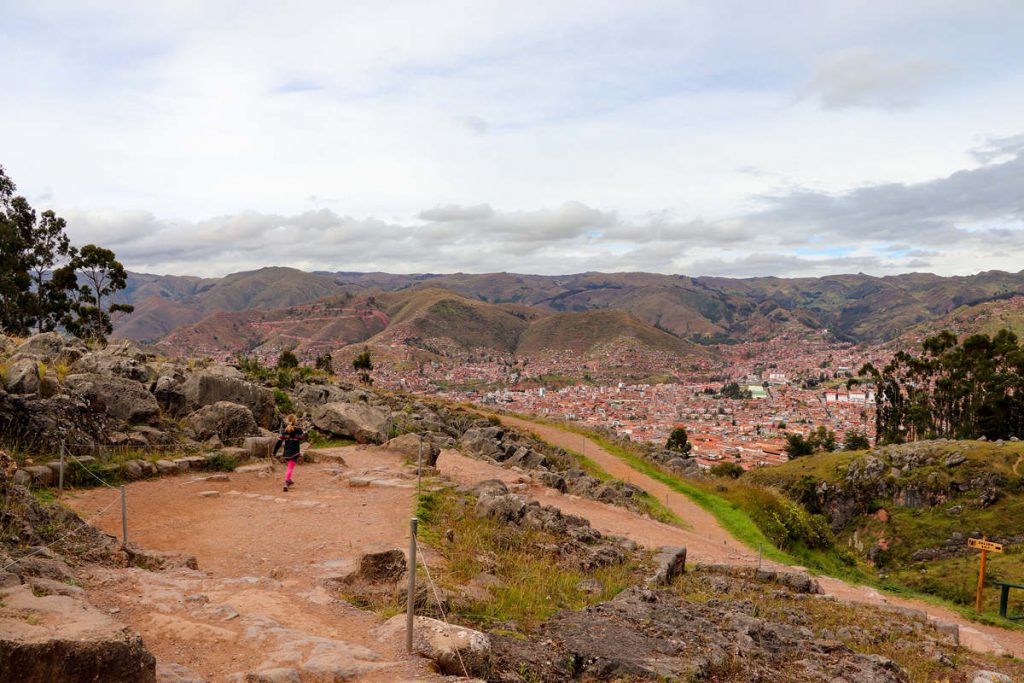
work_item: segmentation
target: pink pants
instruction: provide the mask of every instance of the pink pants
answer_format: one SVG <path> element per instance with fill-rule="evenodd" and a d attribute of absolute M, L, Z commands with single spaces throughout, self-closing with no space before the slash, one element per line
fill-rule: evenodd
<path fill-rule="evenodd" d="M 296 461 L 290 459 L 287 466 L 286 481 L 291 481 L 293 471 L 296 465 Z"/>

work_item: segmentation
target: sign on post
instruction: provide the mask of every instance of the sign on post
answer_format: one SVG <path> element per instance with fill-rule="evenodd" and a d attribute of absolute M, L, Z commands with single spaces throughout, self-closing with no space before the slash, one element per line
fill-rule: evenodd
<path fill-rule="evenodd" d="M 967 546 L 985 551 L 994 552 L 1003 552 L 1003 545 L 1001 544 L 981 539 L 969 538 Z"/>
<path fill-rule="evenodd" d="M 987 552 L 1003 552 L 1003 548 L 1002 544 L 988 541 L 987 538 L 979 539 L 969 538 L 967 543 L 968 547 L 975 548 L 981 550 L 978 582 L 976 596 L 976 612 L 981 612 L 982 598 L 982 594 Z"/>

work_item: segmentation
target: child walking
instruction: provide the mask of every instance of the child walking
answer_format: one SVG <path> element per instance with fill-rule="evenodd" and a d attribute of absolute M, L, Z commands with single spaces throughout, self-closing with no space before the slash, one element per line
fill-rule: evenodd
<path fill-rule="evenodd" d="M 285 425 L 281 430 L 278 440 L 275 444 L 273 451 L 274 457 L 283 443 L 284 449 L 283 454 L 288 463 L 283 490 L 287 492 L 294 483 L 292 479 L 293 472 L 300 455 L 300 442 L 305 438 L 305 434 L 297 423 L 297 415 L 289 414 L 285 420 Z"/>

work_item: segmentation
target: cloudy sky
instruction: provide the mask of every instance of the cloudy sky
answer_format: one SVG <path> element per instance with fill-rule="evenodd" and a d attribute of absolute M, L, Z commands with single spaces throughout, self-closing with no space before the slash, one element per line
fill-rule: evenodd
<path fill-rule="evenodd" d="M 73 240 L 109 245 L 133 271 L 217 275 L 270 264 L 308 269 L 405 272 L 510 271 L 552 274 L 596 270 L 749 276 L 928 271 L 951 275 L 1024 266 L 1024 3 L 1019 0 L 668 1 L 543 0 L 226 2 L 195 0 L 108 2 L 0 0 L 0 163 L 36 208 L 54 208 L 68 219 Z"/>

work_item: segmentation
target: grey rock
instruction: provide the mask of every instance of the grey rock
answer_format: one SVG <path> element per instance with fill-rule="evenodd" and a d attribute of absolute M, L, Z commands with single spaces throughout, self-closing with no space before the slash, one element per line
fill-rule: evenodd
<path fill-rule="evenodd" d="M 269 390 L 247 381 L 236 370 L 220 366 L 209 369 L 194 373 L 187 378 L 180 389 L 185 396 L 187 407 L 194 410 L 223 401 L 234 403 L 247 407 L 258 425 L 267 428 L 272 427 L 275 411 L 274 394 Z"/>
<path fill-rule="evenodd" d="M 662 548 L 655 558 L 657 570 L 649 583 L 655 586 L 663 586 L 670 585 L 674 579 L 684 573 L 687 551 L 685 547 L 666 547 Z"/>
<path fill-rule="evenodd" d="M 988 670 L 977 670 L 970 675 L 971 683 L 1015 683 L 1009 676 L 1001 673 Z"/>
<path fill-rule="evenodd" d="M 188 416 L 186 420 L 186 429 L 192 438 L 203 441 L 215 436 L 224 441 L 231 441 L 258 433 L 258 427 L 253 415 L 249 408 L 243 405 L 226 401 L 221 401 L 203 407 Z"/>
<path fill-rule="evenodd" d="M 155 398 L 147 389 L 137 382 L 119 377 L 90 374 L 74 374 L 65 378 L 65 385 L 83 395 L 95 411 L 104 413 L 115 419 L 133 423 L 144 423 L 154 421 L 160 416 L 160 407 Z"/>
<path fill-rule="evenodd" d="M 390 413 L 386 408 L 373 406 L 363 403 L 336 403 L 321 405 L 313 414 L 313 423 L 316 428 L 324 432 L 338 436 L 351 438 L 361 443 L 380 443 L 384 441 Z"/>
<path fill-rule="evenodd" d="M 954 467 L 966 462 L 967 458 L 963 453 L 955 451 L 948 454 L 944 461 L 945 467 Z"/>

